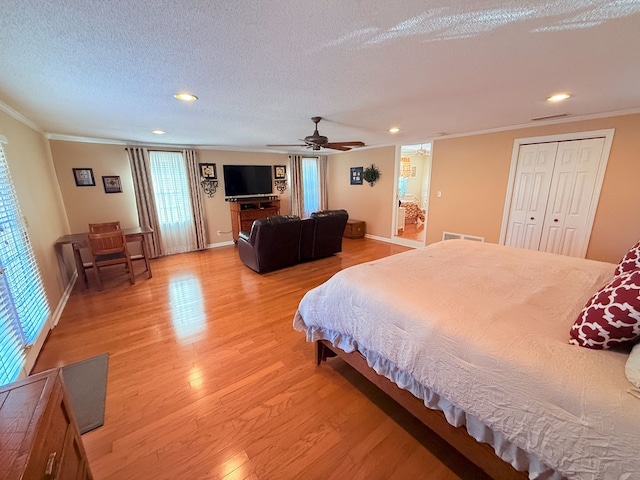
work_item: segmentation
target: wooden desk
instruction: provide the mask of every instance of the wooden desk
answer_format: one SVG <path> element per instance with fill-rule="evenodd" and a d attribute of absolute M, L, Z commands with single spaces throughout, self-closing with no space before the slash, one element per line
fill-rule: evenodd
<path fill-rule="evenodd" d="M 88 288 L 88 281 L 80 252 L 81 248 L 88 248 L 87 237 L 88 232 L 83 233 L 78 233 L 66 234 L 57 239 L 54 245 L 57 254 L 60 261 L 64 264 L 64 259 L 62 253 L 62 246 L 72 244 L 73 253 L 78 276 L 82 281 L 81 285 L 83 289 Z M 152 273 L 145 241 L 145 236 L 152 234 L 153 230 L 149 227 L 143 226 L 123 229 L 127 242 L 141 242 L 142 253 L 149 278 L 152 278 Z"/>

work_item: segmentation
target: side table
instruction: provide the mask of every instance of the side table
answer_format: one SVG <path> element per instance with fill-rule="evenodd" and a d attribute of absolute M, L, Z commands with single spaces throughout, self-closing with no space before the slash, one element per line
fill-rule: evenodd
<path fill-rule="evenodd" d="M 365 236 L 366 227 L 364 221 L 352 219 L 348 219 L 343 236 L 347 238 L 351 238 L 353 239 L 357 238 L 361 238 Z"/>

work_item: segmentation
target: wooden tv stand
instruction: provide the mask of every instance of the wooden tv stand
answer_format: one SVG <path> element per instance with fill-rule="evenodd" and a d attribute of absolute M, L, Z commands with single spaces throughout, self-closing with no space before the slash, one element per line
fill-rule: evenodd
<path fill-rule="evenodd" d="M 252 225 L 254 220 L 280 214 L 280 199 L 271 197 L 258 197 L 256 198 L 250 198 L 229 200 L 230 206 L 233 240 L 237 244 L 239 231 L 250 231 Z"/>

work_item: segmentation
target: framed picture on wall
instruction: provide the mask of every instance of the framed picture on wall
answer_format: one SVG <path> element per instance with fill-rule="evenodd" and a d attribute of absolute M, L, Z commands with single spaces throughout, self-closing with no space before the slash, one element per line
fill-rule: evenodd
<path fill-rule="evenodd" d="M 350 184 L 353 185 L 362 185 L 363 183 L 363 167 L 351 167 L 350 170 Z"/>
<path fill-rule="evenodd" d="M 209 180 L 217 180 L 217 172 L 215 163 L 199 163 L 200 173 L 201 178 Z"/>
<path fill-rule="evenodd" d="M 73 173 L 76 186 L 95 186 L 95 181 L 93 173 L 92 168 L 72 168 Z"/>
<path fill-rule="evenodd" d="M 122 193 L 121 181 L 119 176 L 102 176 L 105 193 Z"/>
<path fill-rule="evenodd" d="M 284 165 L 275 165 L 274 168 L 274 179 L 285 179 L 286 177 L 286 166 Z"/>

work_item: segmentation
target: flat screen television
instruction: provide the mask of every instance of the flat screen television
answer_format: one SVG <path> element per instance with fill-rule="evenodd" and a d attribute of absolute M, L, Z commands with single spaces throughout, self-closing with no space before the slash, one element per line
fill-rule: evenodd
<path fill-rule="evenodd" d="M 267 195 L 273 193 L 272 167 L 268 165 L 223 165 L 223 172 L 226 197 L 241 197 Z"/>

